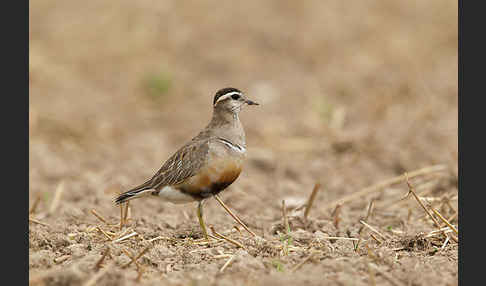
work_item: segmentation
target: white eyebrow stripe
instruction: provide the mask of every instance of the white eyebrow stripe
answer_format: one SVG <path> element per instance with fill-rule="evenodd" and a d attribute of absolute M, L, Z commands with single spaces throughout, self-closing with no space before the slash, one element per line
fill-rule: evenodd
<path fill-rule="evenodd" d="M 235 94 L 237 94 L 241 96 L 243 94 L 240 92 L 234 91 L 229 93 L 228 93 L 218 98 L 216 102 L 215 103 L 216 105 L 219 101 L 224 100 L 231 96 Z"/>
<path fill-rule="evenodd" d="M 246 151 L 246 148 L 237 144 L 235 144 L 231 142 L 228 140 L 221 138 L 217 138 L 218 141 L 224 144 L 234 150 L 238 152 L 242 153 Z"/>

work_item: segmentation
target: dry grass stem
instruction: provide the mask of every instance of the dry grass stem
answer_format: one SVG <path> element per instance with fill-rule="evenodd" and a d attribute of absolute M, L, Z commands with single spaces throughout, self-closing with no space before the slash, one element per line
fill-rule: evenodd
<path fill-rule="evenodd" d="M 440 197 L 427 197 L 419 196 L 419 197 L 421 200 L 426 201 L 430 203 L 437 202 L 443 202 L 443 204 L 446 202 L 442 201 L 446 198 Z"/>
<path fill-rule="evenodd" d="M 411 193 L 417 201 L 419 204 L 424 210 L 428 216 L 432 219 L 436 226 L 440 229 L 441 227 L 439 223 L 436 219 L 429 211 L 422 202 L 417 195 L 414 190 L 409 180 L 409 176 L 406 172 L 405 174 L 406 182 L 408 186 L 409 190 L 409 194 Z"/>
<path fill-rule="evenodd" d="M 202 245 L 211 244 L 213 243 L 205 239 L 207 238 L 201 238 L 203 239 L 194 240 L 192 243 L 196 245 Z M 208 233 L 208 237 L 209 237 L 216 241 L 214 243 L 220 243 L 218 242 L 224 241 L 224 239 L 216 237 Z M 212 226 L 209 226 L 210 230 Z"/>
<path fill-rule="evenodd" d="M 282 249 L 284 255 L 288 255 L 289 246 L 290 232 L 290 227 L 287 215 L 286 210 L 285 200 L 282 200 L 282 212 L 283 222 L 285 230 L 286 235 L 284 243 L 284 247 Z"/>
<path fill-rule="evenodd" d="M 133 208 L 130 207 L 128 208 L 127 221 L 131 220 L 132 216 L 131 215 L 131 209 Z"/>
<path fill-rule="evenodd" d="M 239 242 L 229 238 L 215 231 L 214 227 L 212 226 L 210 226 L 211 231 L 218 237 L 219 237 L 235 245 L 244 249 L 246 248 L 240 243 Z"/>
<path fill-rule="evenodd" d="M 112 241 L 113 239 L 113 237 L 112 237 L 99 226 L 95 227 L 104 235 L 108 238 L 108 240 Z"/>
<path fill-rule="evenodd" d="M 333 223 L 335 228 L 337 229 L 339 228 L 340 216 L 341 206 L 343 205 L 339 204 L 337 204 L 333 212 L 332 213 Z"/>
<path fill-rule="evenodd" d="M 216 259 L 224 258 L 228 258 L 234 256 L 230 254 L 219 254 L 221 255 L 216 255 L 212 257 Z"/>
<path fill-rule="evenodd" d="M 186 211 L 182 211 L 183 217 L 184 215 L 185 220 L 190 220 L 191 219 L 189 215 Z"/>
<path fill-rule="evenodd" d="M 209 245 L 209 244 L 213 245 L 215 243 L 219 243 L 217 242 L 223 241 L 223 239 L 220 239 L 216 240 L 216 242 L 203 241 L 199 242 L 195 242 L 192 244 L 197 245 Z"/>
<path fill-rule="evenodd" d="M 125 205 L 125 209 L 123 217 L 123 224 L 126 224 L 127 223 L 127 219 L 129 210 L 129 201 L 127 201 Z"/>
<path fill-rule="evenodd" d="M 451 233 L 452 231 L 448 226 L 443 228 L 442 228 L 438 230 L 435 230 L 430 232 L 425 235 L 426 238 L 435 236 L 439 234 L 446 233 Z"/>
<path fill-rule="evenodd" d="M 131 261 L 127 264 L 123 266 L 122 267 L 122 268 L 126 268 L 130 266 L 131 264 L 131 263 L 135 262 L 137 265 L 137 260 L 142 256 L 149 250 L 150 246 L 148 246 L 144 248 L 136 257 L 132 258 L 131 255 L 129 255 L 128 251 L 125 252 L 130 259 L 131 257 Z"/>
<path fill-rule="evenodd" d="M 304 219 L 307 219 L 309 213 L 314 201 L 318 191 L 319 191 L 320 187 L 320 183 L 316 183 L 314 187 L 307 203 L 306 206 L 304 213 Z"/>
<path fill-rule="evenodd" d="M 158 240 L 164 239 L 169 241 L 173 239 L 170 238 L 168 237 L 156 236 L 158 237 L 153 238 L 147 241 L 152 242 Z"/>
<path fill-rule="evenodd" d="M 457 236 L 458 234 L 458 230 L 448 221 L 436 210 L 433 208 L 430 209 L 445 223 L 445 224 L 456 233 Z"/>
<path fill-rule="evenodd" d="M 370 232 L 370 236 L 376 241 L 377 241 L 378 244 L 382 244 L 384 242 L 381 241 L 375 236 L 371 233 Z"/>
<path fill-rule="evenodd" d="M 64 181 L 61 181 L 57 187 L 56 190 L 54 197 L 49 209 L 48 214 L 49 215 L 54 213 L 58 206 L 60 202 L 62 194 L 64 190 Z"/>
<path fill-rule="evenodd" d="M 92 208 L 91 213 L 102 222 L 106 224 L 107 224 L 107 223 L 106 219 L 105 219 L 93 209 Z"/>
<path fill-rule="evenodd" d="M 426 195 L 433 191 L 438 186 L 441 181 L 440 179 L 434 179 L 432 180 L 424 183 L 416 187 L 416 190 L 415 190 L 417 194 Z M 384 210 L 394 206 L 395 207 L 403 204 L 407 204 L 410 202 L 407 200 L 408 196 L 409 195 L 405 195 L 404 197 L 397 200 L 391 202 L 387 201 L 376 204 L 378 208 Z"/>
<path fill-rule="evenodd" d="M 365 222 L 367 222 L 371 215 L 374 207 L 374 200 L 371 200 L 368 206 L 367 213 L 364 219 L 362 220 Z M 358 233 L 359 239 L 357 243 L 355 245 L 353 241 L 354 246 L 354 250 L 357 251 L 361 242 L 362 236 L 362 232 L 365 226 L 363 225 L 362 225 L 359 230 Z M 381 244 L 381 241 L 380 242 Z"/>
<path fill-rule="evenodd" d="M 210 234 L 208 234 L 208 238 L 209 237 L 216 240 L 217 241 L 221 241 L 221 239 Z"/>
<path fill-rule="evenodd" d="M 201 239 L 196 239 L 192 242 L 196 243 L 203 242 L 207 242 L 206 238 L 199 238 Z M 208 233 L 207 236 L 217 241 L 219 241 L 223 240 L 223 239 L 216 237 Z M 210 225 L 212 226 L 207 226 L 210 228 L 215 226 Z"/>
<path fill-rule="evenodd" d="M 126 255 L 130 258 L 131 262 L 129 263 L 133 262 L 134 258 L 134 257 L 128 250 L 124 249 L 121 250 L 126 254 L 124 255 Z M 121 267 L 123 268 L 127 267 L 125 266 Z M 135 263 L 137 264 L 136 260 Z"/>
<path fill-rule="evenodd" d="M 29 222 L 32 222 L 42 225 L 49 227 L 50 227 L 50 225 L 46 223 L 40 221 L 31 217 L 29 217 Z"/>
<path fill-rule="evenodd" d="M 64 255 L 60 257 L 54 259 L 54 262 L 58 264 L 63 262 L 70 258 L 72 256 L 70 255 Z"/>
<path fill-rule="evenodd" d="M 450 237 L 448 236 L 447 236 L 441 248 L 441 251 L 444 250 L 444 249 L 449 241 Z"/>
<path fill-rule="evenodd" d="M 124 221 L 123 218 L 123 204 L 120 204 L 120 223 L 119 225 L 120 231 L 122 230 Z"/>
<path fill-rule="evenodd" d="M 299 263 L 293 268 L 292 267 L 291 272 L 294 272 L 299 269 L 306 263 L 310 260 L 312 259 L 312 258 L 316 253 L 317 252 L 313 252 L 308 256 L 305 259 Z"/>
<path fill-rule="evenodd" d="M 288 219 L 286 210 L 285 201 L 286 200 L 282 200 L 282 214 L 284 227 L 287 234 L 290 234 L 290 228 Z"/>
<path fill-rule="evenodd" d="M 219 197 L 218 195 L 214 195 L 214 197 L 220 204 L 230 215 L 231 216 L 246 230 L 253 236 L 256 237 L 257 235 L 248 228 L 236 215 L 232 213 L 232 212 L 224 203 Z"/>
<path fill-rule="evenodd" d="M 230 264 L 233 260 L 235 256 L 236 255 L 232 255 L 225 263 L 219 271 L 220 273 L 224 273 L 223 272 Z"/>
<path fill-rule="evenodd" d="M 373 210 L 374 204 L 374 200 L 371 200 L 369 204 L 366 217 L 365 217 L 364 221 L 367 222 L 371 215 Z"/>
<path fill-rule="evenodd" d="M 386 241 L 387 239 L 387 237 L 386 237 L 373 227 L 368 224 L 362 220 L 360 220 L 360 224 L 361 223 L 372 231 L 378 235 L 384 240 Z"/>
<path fill-rule="evenodd" d="M 238 226 L 234 225 L 233 228 L 237 230 L 240 235 L 242 235 L 241 231 Z"/>
<path fill-rule="evenodd" d="M 40 195 L 37 195 L 35 200 L 32 205 L 29 211 L 29 214 L 33 214 L 35 211 L 39 203 L 41 198 Z"/>
<path fill-rule="evenodd" d="M 362 241 L 361 234 L 360 235 L 360 236 L 357 241 L 356 244 L 353 240 L 354 251 L 358 251 L 361 241 Z"/>
<path fill-rule="evenodd" d="M 338 204 L 343 204 L 371 193 L 380 191 L 387 187 L 401 182 L 404 180 L 404 176 L 402 175 L 386 180 L 357 192 L 344 197 L 324 206 L 324 209 L 328 209 L 333 207 Z M 428 174 L 443 171 L 447 169 L 447 165 L 435 165 L 427 167 L 408 173 L 408 177 L 411 178 Z"/>
<path fill-rule="evenodd" d="M 95 265 L 95 270 L 97 271 L 101 268 L 101 264 L 102 264 L 105 258 L 109 253 L 110 252 L 110 248 L 108 246 L 104 252 L 103 252 L 102 256 Z"/>
<path fill-rule="evenodd" d="M 338 240 L 343 240 L 358 241 L 359 239 L 359 238 L 343 237 L 324 237 L 321 239 Z"/>
<path fill-rule="evenodd" d="M 458 242 L 458 237 L 457 237 L 452 234 L 451 233 L 450 238 L 456 242 L 457 244 Z"/>
<path fill-rule="evenodd" d="M 136 235 L 138 235 L 138 233 L 137 232 L 133 232 L 129 234 L 128 234 L 113 241 L 113 243 L 115 243 L 120 242 Z"/>

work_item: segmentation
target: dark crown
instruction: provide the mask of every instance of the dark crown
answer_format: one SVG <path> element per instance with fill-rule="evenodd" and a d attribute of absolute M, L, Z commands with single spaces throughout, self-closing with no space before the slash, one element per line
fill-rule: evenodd
<path fill-rule="evenodd" d="M 242 93 L 241 91 L 235 88 L 229 87 L 228 88 L 224 88 L 217 91 L 214 97 L 213 104 L 214 105 L 220 97 L 231 92 L 237 92 Z"/>

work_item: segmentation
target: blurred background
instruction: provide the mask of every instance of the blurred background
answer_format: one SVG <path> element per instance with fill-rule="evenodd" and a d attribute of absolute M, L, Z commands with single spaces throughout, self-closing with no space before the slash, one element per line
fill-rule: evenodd
<path fill-rule="evenodd" d="M 29 119 L 30 153 L 29 159 L 30 201 L 38 194 L 47 202 L 60 182 L 66 184 L 60 214 L 80 217 L 94 207 L 108 215 L 116 216 L 119 210 L 111 204 L 113 196 L 151 177 L 168 157 L 208 123 L 212 110 L 212 98 L 218 89 L 230 86 L 240 89 L 262 105 L 244 109 L 240 116 L 246 130 L 249 160 L 240 178 L 222 197 L 248 220 L 280 216 L 279 210 L 282 198 L 306 198 L 316 182 L 321 182 L 323 189 L 316 200 L 317 205 L 334 200 L 387 178 L 434 164 L 445 164 L 457 173 L 458 54 L 457 1 L 316 1 L 152 1 L 71 1 L 45 0 L 29 2 Z M 188 219 L 181 215 L 184 210 L 196 226 L 194 207 L 165 205 L 154 199 L 132 204 L 134 217 L 182 223 Z M 231 222 L 215 202 L 210 202 L 207 213 L 210 223 Z M 316 210 L 314 216 L 326 216 L 329 212 Z M 366 202 L 358 202 L 358 206 L 366 206 Z"/>
<path fill-rule="evenodd" d="M 308 1 L 301 3 L 290 1 L 246 1 L 242 3 L 222 3 L 218 1 L 119 1 L 115 4 L 103 1 L 30 1 L 29 101 L 30 167 L 31 193 L 52 188 L 58 179 L 77 180 L 86 194 L 95 193 L 109 185 L 132 186 L 150 176 L 182 144 L 196 134 L 210 120 L 212 96 L 221 87 L 232 86 L 240 89 L 262 106 L 245 110 L 240 114 L 247 133 L 250 167 L 243 173 L 239 187 L 258 180 L 259 193 L 273 188 L 272 172 L 278 165 L 288 172 L 286 178 L 297 183 L 292 192 L 310 189 L 317 179 L 334 191 L 333 196 L 402 172 L 437 163 L 457 164 L 457 46 L 457 1 L 350 1 Z"/>

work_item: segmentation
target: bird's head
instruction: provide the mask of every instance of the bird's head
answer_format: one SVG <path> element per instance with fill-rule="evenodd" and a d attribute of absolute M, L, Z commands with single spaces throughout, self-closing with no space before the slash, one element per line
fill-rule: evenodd
<path fill-rule="evenodd" d="M 244 94 L 239 89 L 228 87 L 230 88 L 224 88 L 217 91 L 214 97 L 213 104 L 214 110 L 228 111 L 232 113 L 236 113 L 240 112 L 242 107 L 245 105 L 259 105 L 259 104 L 251 100 Z"/>

